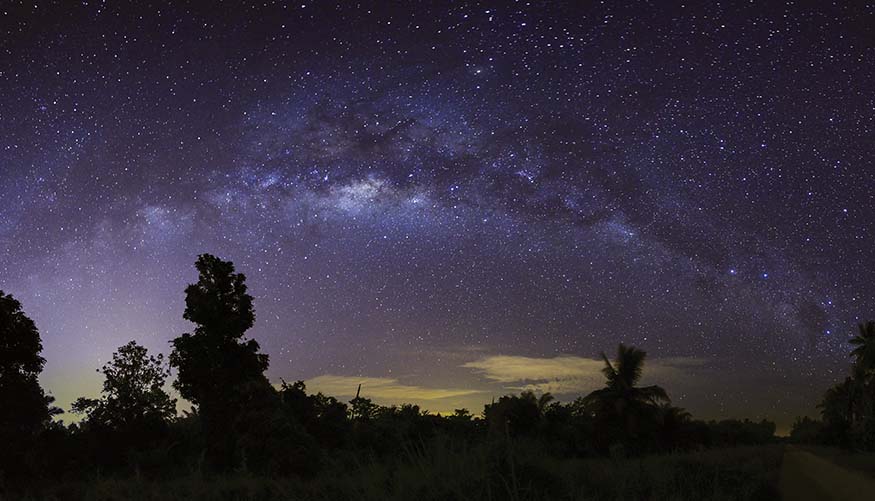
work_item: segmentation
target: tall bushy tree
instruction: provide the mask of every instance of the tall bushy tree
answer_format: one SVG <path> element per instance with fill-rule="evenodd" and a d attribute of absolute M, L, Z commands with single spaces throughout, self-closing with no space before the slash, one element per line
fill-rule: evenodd
<path fill-rule="evenodd" d="M 197 407 L 207 442 L 207 451 L 214 466 L 221 469 L 233 466 L 241 461 L 234 432 L 246 410 L 271 407 L 254 403 L 251 399 L 269 400 L 276 396 L 263 373 L 268 368 L 268 355 L 259 353 L 259 345 L 254 339 L 244 339 L 245 332 L 253 326 L 255 318 L 252 296 L 248 294 L 244 274 L 235 272 L 234 264 L 205 253 L 198 258 L 195 265 L 199 273 L 199 280 L 185 289 L 186 299 L 184 318 L 196 324 L 194 332 L 183 334 L 172 341 L 173 348 L 169 363 L 179 372 L 174 387 Z"/>
<path fill-rule="evenodd" d="M 12 296 L 0 291 L 0 442 L 4 450 L 0 454 L 0 473 L 12 478 L 23 473 L 22 456 L 31 446 L 36 436 L 50 421 L 51 415 L 60 411 L 51 406 L 53 398 L 45 394 L 38 382 L 38 377 L 43 368 L 45 361 L 41 355 L 42 347 L 39 333 L 33 321 L 22 311 L 21 304 Z"/>

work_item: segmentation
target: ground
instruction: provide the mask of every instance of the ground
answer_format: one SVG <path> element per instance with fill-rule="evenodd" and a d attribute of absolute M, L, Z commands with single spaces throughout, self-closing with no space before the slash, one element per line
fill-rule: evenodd
<path fill-rule="evenodd" d="M 784 500 L 800 501 L 815 500 L 869 501 L 875 497 L 875 478 L 865 473 L 875 467 L 872 455 L 851 455 L 825 449 L 805 449 L 789 445 L 785 451 L 780 478 L 780 489 Z"/>

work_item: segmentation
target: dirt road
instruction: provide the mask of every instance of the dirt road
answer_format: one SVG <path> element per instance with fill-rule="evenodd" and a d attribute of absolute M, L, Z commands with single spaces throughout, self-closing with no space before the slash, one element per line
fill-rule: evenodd
<path fill-rule="evenodd" d="M 872 501 L 875 497 L 875 479 L 860 473 L 843 468 L 811 453 L 788 445 L 785 452 L 780 477 L 780 490 L 785 501 L 833 500 L 852 501 Z"/>

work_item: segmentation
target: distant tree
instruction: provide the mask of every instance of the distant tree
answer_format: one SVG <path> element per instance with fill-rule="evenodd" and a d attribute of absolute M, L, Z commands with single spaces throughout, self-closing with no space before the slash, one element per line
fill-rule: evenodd
<path fill-rule="evenodd" d="M 484 406 L 484 416 L 489 425 L 490 430 L 493 434 L 511 436 L 529 435 L 537 433 L 546 408 L 546 404 L 552 399 L 552 395 L 545 393 L 539 398 L 532 391 L 525 391 L 518 395 L 507 395 L 500 397 L 498 401 Z"/>
<path fill-rule="evenodd" d="M 351 400 L 350 399 L 349 416 L 353 421 L 366 422 L 371 420 L 376 417 L 379 410 L 379 406 L 373 403 L 371 400 L 358 395 Z"/>
<path fill-rule="evenodd" d="M 283 407 L 290 418 L 302 424 L 305 428 L 321 445 L 333 448 L 341 446 L 345 441 L 349 432 L 349 421 L 347 415 L 347 405 L 339 401 L 334 397 L 326 396 L 321 393 L 307 395 L 304 381 L 297 381 L 290 384 L 283 380 L 279 393 Z"/>
<path fill-rule="evenodd" d="M 460 409 L 454 409 L 454 413 L 446 417 L 451 421 L 467 423 L 471 421 L 473 417 L 470 411 L 466 408 L 462 408 Z"/>
<path fill-rule="evenodd" d="M 585 397 L 583 402 L 605 426 L 614 430 L 614 439 L 628 444 L 634 443 L 639 434 L 652 427 L 657 417 L 658 405 L 671 402 L 665 390 L 658 386 L 637 387 L 643 372 L 646 352 L 634 347 L 628 347 L 620 343 L 616 360 L 612 363 L 603 352 L 602 356 L 606 366 L 602 369 L 607 381 L 606 387 L 592 392 Z M 611 438 L 609 433 L 604 439 Z"/>
<path fill-rule="evenodd" d="M 823 422 L 806 417 L 796 417 L 790 433 L 790 438 L 794 443 L 809 444 L 819 443 L 823 441 Z"/>
<path fill-rule="evenodd" d="M 554 396 L 549 392 L 543 392 L 540 396 L 536 397 L 534 393 L 530 391 L 523 392 L 524 398 L 535 398 L 537 407 L 541 416 L 544 416 L 550 404 L 550 403 L 554 401 Z"/>
<path fill-rule="evenodd" d="M 853 407 L 855 387 L 854 380 L 848 376 L 843 382 L 833 386 L 826 391 L 820 404 L 818 404 L 824 425 L 824 436 L 826 441 L 835 445 L 848 445 L 849 435 L 852 420 L 851 416 Z"/>
<path fill-rule="evenodd" d="M 461 408 L 459 409 L 454 409 L 453 413 L 443 417 L 448 435 L 465 441 L 469 441 L 474 438 L 481 424 L 483 424 L 483 420 L 475 418 L 467 408 Z"/>
<path fill-rule="evenodd" d="M 80 398 L 74 402 L 72 408 L 73 412 L 86 414 L 88 423 L 101 428 L 120 429 L 135 429 L 163 424 L 175 415 L 175 401 L 163 390 L 166 380 L 170 373 L 162 354 L 151 356 L 145 347 L 138 345 L 134 340 L 116 350 L 111 361 L 98 370 L 105 376 L 101 397 L 97 399 Z"/>
<path fill-rule="evenodd" d="M 762 420 L 758 422 L 752 421 L 748 419 L 741 420 L 735 419 L 726 419 L 718 422 L 712 421 L 708 423 L 711 444 L 718 446 L 759 445 L 771 442 L 774 438 L 774 434 L 776 427 L 775 423 L 767 420 Z"/>
<path fill-rule="evenodd" d="M 660 450 L 676 450 L 689 448 L 695 444 L 698 438 L 694 434 L 694 429 L 690 425 L 692 418 L 691 414 L 684 409 L 665 403 L 659 406 L 657 416 L 657 445 Z"/>
<path fill-rule="evenodd" d="M 42 347 L 39 333 L 33 321 L 24 314 L 20 302 L 0 290 L 0 443 L 3 449 L 0 455 L 0 476 L 4 473 L 11 479 L 25 474 L 23 456 L 31 447 L 38 434 L 50 423 L 51 416 L 62 411 L 51 405 L 54 399 L 45 394 L 38 381 L 38 377 L 43 368 L 45 361 L 41 355 Z"/>

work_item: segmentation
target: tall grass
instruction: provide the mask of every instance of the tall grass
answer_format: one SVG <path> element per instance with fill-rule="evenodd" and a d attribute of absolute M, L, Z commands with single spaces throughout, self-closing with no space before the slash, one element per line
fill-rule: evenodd
<path fill-rule="evenodd" d="M 638 458 L 562 458 L 549 453 L 540 443 L 521 440 L 466 445 L 442 439 L 427 443 L 413 442 L 404 445 L 402 454 L 388 458 L 344 453 L 331 458 L 325 470 L 312 479 L 280 479 L 258 478 L 243 472 L 221 477 L 211 477 L 194 473 L 175 478 L 146 480 L 141 478 L 92 478 L 42 489 L 27 499 L 104 501 L 117 500 L 147 501 L 194 499 L 216 501 L 306 500 L 311 501 L 348 500 L 448 501 L 481 500 L 535 501 L 546 500 L 752 500 L 777 499 L 776 485 L 783 449 L 779 446 L 744 447 Z"/>

